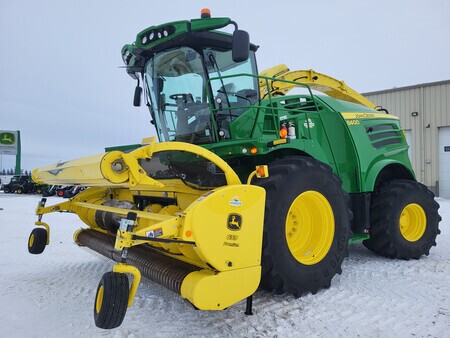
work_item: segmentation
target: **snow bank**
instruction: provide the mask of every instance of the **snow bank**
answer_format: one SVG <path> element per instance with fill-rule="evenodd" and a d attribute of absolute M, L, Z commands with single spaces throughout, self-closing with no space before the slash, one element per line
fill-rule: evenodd
<path fill-rule="evenodd" d="M 150 337 L 182 337 L 197 336 L 212 337 L 235 336 L 259 337 L 340 336 L 400 337 L 413 335 L 443 337 L 450 333 L 450 200 L 437 199 L 441 206 L 440 213 L 443 219 L 440 226 L 442 232 L 429 256 L 416 261 L 399 261 L 377 257 L 359 244 L 350 246 L 350 257 L 344 261 L 342 275 L 334 278 L 330 289 L 296 299 L 289 295 L 277 295 L 264 291 L 258 291 L 254 298 L 254 316 L 244 316 L 245 301 L 220 312 L 208 312 L 196 311 L 174 293 L 146 279 L 140 285 L 134 306 L 129 309 L 121 327 L 113 330 L 103 330 L 95 327 L 93 316 L 94 299 L 97 285 L 103 273 L 111 270 L 113 263 L 100 256 L 73 244 L 72 236 L 75 230 L 83 226 L 82 222 L 73 214 L 50 214 L 43 219 L 51 225 L 51 242 L 42 255 L 29 255 L 27 249 L 27 239 L 36 219 L 34 213 L 39 197 L 7 194 L 0 193 L 0 227 L 3 238 L 1 247 L 0 278 L 1 283 L 0 304 L 0 317 L 2 321 L 2 337 Z M 53 196 L 48 203 L 55 203 L 62 200 Z"/>

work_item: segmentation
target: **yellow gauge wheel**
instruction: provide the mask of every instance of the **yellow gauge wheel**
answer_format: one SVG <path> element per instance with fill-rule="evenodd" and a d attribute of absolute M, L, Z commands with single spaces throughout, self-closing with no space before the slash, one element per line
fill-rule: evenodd
<path fill-rule="evenodd" d="M 127 275 L 125 273 L 107 272 L 103 276 L 98 286 L 95 298 L 94 311 L 94 320 L 97 327 L 104 329 L 112 329 L 120 326 L 126 314 L 129 297 L 129 284 Z"/>
<path fill-rule="evenodd" d="M 334 214 L 331 206 L 326 197 L 317 191 L 307 191 L 302 193 L 294 200 L 289 209 L 286 220 L 285 231 L 286 239 L 290 252 L 296 260 L 305 265 L 313 265 L 322 261 L 329 251 L 333 241 L 335 229 Z"/>
<path fill-rule="evenodd" d="M 96 299 L 96 303 L 95 307 L 96 313 L 99 313 L 102 307 L 103 301 L 104 291 L 104 287 L 105 286 L 101 285 L 98 290 Z"/>
<path fill-rule="evenodd" d="M 407 241 L 412 242 L 416 242 L 422 237 L 425 232 L 427 223 L 426 215 L 424 209 L 418 204 L 413 203 L 407 205 L 402 211 L 399 219 L 400 231 L 402 235 Z"/>
<path fill-rule="evenodd" d="M 48 238 L 48 233 L 46 229 L 42 228 L 37 228 L 33 229 L 29 237 L 28 242 L 28 249 L 29 253 L 34 254 L 41 254 L 44 250 L 47 244 Z"/>

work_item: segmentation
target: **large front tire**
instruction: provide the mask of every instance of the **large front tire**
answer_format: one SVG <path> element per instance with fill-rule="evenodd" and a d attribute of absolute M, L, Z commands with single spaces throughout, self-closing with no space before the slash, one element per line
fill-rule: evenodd
<path fill-rule="evenodd" d="M 270 290 L 274 290 L 278 293 L 291 292 L 297 297 L 309 292 L 315 294 L 318 290 L 329 287 L 334 276 L 341 273 L 341 265 L 343 260 L 348 254 L 348 242 L 350 234 L 349 228 L 351 217 L 348 194 L 341 188 L 341 181 L 332 171 L 330 167 L 314 159 L 306 157 L 288 157 L 275 162 L 269 166 L 269 178 L 258 180 L 257 184 L 265 188 L 267 196 L 266 200 L 262 264 L 262 279 L 261 286 Z"/>
<path fill-rule="evenodd" d="M 434 199 L 434 194 L 423 185 L 417 182 L 408 180 L 393 180 L 373 193 L 371 205 L 371 220 L 370 239 L 362 242 L 366 247 L 373 252 L 382 256 L 407 260 L 412 259 L 418 259 L 423 255 L 428 255 L 431 247 L 436 245 L 436 237 L 440 232 L 438 225 L 441 219 L 438 213 L 439 205 Z"/>

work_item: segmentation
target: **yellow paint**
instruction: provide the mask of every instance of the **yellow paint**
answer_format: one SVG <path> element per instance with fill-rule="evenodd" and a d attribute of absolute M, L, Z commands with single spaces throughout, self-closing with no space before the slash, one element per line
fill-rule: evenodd
<path fill-rule="evenodd" d="M 148 211 L 154 213 L 159 213 L 161 211 L 162 207 L 162 205 L 160 204 L 152 204 L 147 207 L 147 209 Z"/>
<path fill-rule="evenodd" d="M 278 139 L 273 141 L 273 145 L 275 146 L 283 144 L 286 144 L 287 143 L 287 139 L 285 138 L 283 139 Z M 285 136 L 287 136 L 287 131 L 286 134 Z"/>
<path fill-rule="evenodd" d="M 133 275 L 133 280 L 130 288 L 128 302 L 128 307 L 131 307 L 134 301 L 135 295 L 139 286 L 141 279 L 141 274 L 139 270 L 135 267 L 130 265 L 119 263 L 115 265 L 114 264 L 113 270 L 114 272 L 119 273 L 127 273 Z"/>
<path fill-rule="evenodd" d="M 260 265 L 260 260 L 262 248 L 262 240 L 265 200 L 265 192 L 263 188 L 251 185 L 235 185 L 215 189 L 214 192 L 203 198 L 199 199 L 184 211 L 183 222 L 183 228 L 180 232 L 183 236 L 183 240 L 193 240 L 197 245 L 193 248 L 200 260 L 213 266 L 216 270 L 225 271 Z M 239 215 L 241 220 L 240 230 L 236 231 L 230 230 L 229 223 L 234 215 Z M 191 231 L 191 237 L 187 238 L 185 234 L 187 230 Z"/>
<path fill-rule="evenodd" d="M 371 119 L 390 119 L 399 120 L 399 118 L 395 116 L 389 114 L 379 113 L 362 113 L 364 112 L 359 113 L 347 112 L 343 112 L 345 113 L 341 113 L 344 119 L 347 120 Z"/>
<path fill-rule="evenodd" d="M 261 72 L 260 75 L 261 76 L 272 78 L 277 78 L 289 72 L 290 71 L 288 67 L 284 64 L 280 64 L 275 66 L 274 66 Z M 266 86 L 266 80 L 260 77 L 259 82 L 260 87 L 262 87 Z"/>
<path fill-rule="evenodd" d="M 96 305 L 95 307 L 97 315 L 101 310 L 103 302 L 104 292 L 104 287 L 105 286 L 101 285 L 98 290 L 96 298 Z"/>
<path fill-rule="evenodd" d="M 101 171 L 105 179 L 106 179 L 112 183 L 120 184 L 126 182 L 129 178 L 127 163 L 122 159 L 122 151 L 112 151 L 105 154 L 100 163 Z M 113 170 L 114 164 L 122 166 L 122 170 L 118 172 Z"/>
<path fill-rule="evenodd" d="M 260 282 L 261 270 L 261 266 L 255 266 L 242 269 L 216 273 L 210 270 L 203 270 L 190 273 L 183 281 L 181 287 L 181 296 L 189 301 L 197 308 L 201 310 L 222 310 L 252 295 L 257 289 Z"/>
<path fill-rule="evenodd" d="M 254 177 L 255 176 L 257 175 L 257 170 L 253 170 L 255 171 L 251 172 L 247 179 L 247 184 L 250 185 L 252 180 Z"/>
<path fill-rule="evenodd" d="M 50 228 L 48 224 L 40 221 L 35 222 L 35 225 L 40 226 L 46 227 L 45 228 L 47 232 L 47 238 L 46 245 L 49 245 L 50 243 Z"/>
<path fill-rule="evenodd" d="M 302 87 L 302 84 L 307 84 L 310 88 L 326 94 L 331 97 L 349 102 L 361 104 L 372 109 L 376 109 L 376 105 L 362 95 L 346 85 L 344 81 L 341 81 L 324 74 L 319 73 L 312 70 L 302 70 L 290 71 L 286 65 L 282 64 L 261 72 L 260 76 L 270 77 L 276 79 L 270 79 L 259 78 L 261 97 L 267 97 L 270 87 L 270 93 L 275 96 L 288 93 L 291 90 L 297 87 Z"/>
<path fill-rule="evenodd" d="M 306 191 L 298 196 L 293 202 L 290 207 L 286 218 L 285 231 L 286 240 L 290 251 L 293 257 L 302 264 L 309 265 L 313 265 L 319 263 L 327 254 L 333 242 L 335 228 L 334 215 L 331 206 L 325 196 L 316 191 Z"/>
<path fill-rule="evenodd" d="M 29 243 L 28 244 L 30 248 L 33 246 L 35 238 L 34 239 L 34 234 L 31 234 L 29 239 Z"/>
<path fill-rule="evenodd" d="M 173 243 L 168 247 L 172 253 L 183 253 L 191 264 L 202 266 L 209 264 L 217 269 L 226 270 L 231 269 L 227 262 L 233 262 L 233 269 L 240 267 L 259 265 L 260 260 L 265 199 L 265 189 L 256 186 L 244 185 L 232 185 L 215 189 L 208 194 L 198 198 L 192 203 L 184 211 L 176 206 L 169 206 L 156 213 L 145 211 L 133 210 L 137 215 L 136 225 L 132 232 L 124 231 L 118 231 L 116 238 L 115 249 L 118 250 L 146 243 L 161 247 L 161 245 L 148 240 L 133 240 L 132 235 L 145 236 L 153 230 L 161 233 L 160 238 L 189 241 L 197 243 L 194 248 L 190 245 Z M 95 223 L 94 216 L 97 210 L 114 213 L 125 217 L 130 210 L 102 205 L 106 199 L 98 198 L 108 190 L 92 189 L 94 203 L 90 202 L 89 193 L 91 189 L 86 190 L 67 202 L 39 210 L 40 214 L 65 210 L 75 212 L 92 228 L 97 231 L 106 232 L 98 227 Z M 227 227 L 228 218 L 232 214 L 239 214 L 243 220 L 243 226 L 237 241 L 227 239 L 231 232 Z M 190 236 L 186 237 L 187 232 Z"/>
<path fill-rule="evenodd" d="M 223 160 L 213 153 L 202 147 L 187 143 L 179 142 L 162 142 L 164 143 L 150 144 L 137 149 L 129 153 L 125 153 L 120 151 L 113 151 L 105 154 L 101 154 L 67 162 L 36 169 L 33 172 L 33 180 L 38 183 L 76 185 L 94 186 L 111 187 L 133 187 L 138 186 L 157 187 L 162 188 L 164 185 L 160 182 L 150 178 L 139 164 L 138 160 L 152 157 L 153 153 L 165 151 L 183 151 L 199 155 L 214 163 L 224 172 L 228 184 L 241 184 L 239 178 L 232 168 Z"/>
<path fill-rule="evenodd" d="M 150 144 L 156 144 L 156 137 L 154 136 L 150 136 L 152 137 L 143 138 L 141 142 L 141 144 L 145 145 Z"/>
<path fill-rule="evenodd" d="M 86 190 L 69 200 L 52 206 L 38 208 L 36 212 L 40 220 L 43 214 L 66 211 L 75 213 L 94 230 L 104 233 L 108 231 L 99 228 L 95 222 L 95 213 L 99 211 L 112 213 L 125 217 L 130 210 L 102 205 L 110 199 L 124 200 L 134 202 L 134 196 L 146 196 L 174 198 L 177 202 L 177 206 L 171 205 L 163 208 L 155 203 L 142 210 L 131 210 L 138 215 L 132 231 L 119 230 L 116 235 L 115 250 L 121 250 L 138 245 L 147 244 L 165 249 L 164 254 L 204 269 L 200 272 L 189 275 L 182 286 L 184 296 L 200 309 L 223 309 L 251 295 L 258 288 L 261 272 L 261 259 L 265 197 L 265 190 L 257 186 L 242 184 L 238 176 L 225 161 L 206 149 L 186 143 L 171 142 L 155 144 L 153 143 L 126 154 L 116 151 L 35 171 L 35 176 L 42 181 L 58 180 L 67 184 L 71 179 L 80 182 L 93 182 L 94 187 Z M 139 159 L 152 157 L 153 153 L 171 150 L 183 151 L 197 154 L 212 162 L 225 173 L 227 185 L 206 192 L 188 187 L 178 179 L 164 180 L 164 185 L 140 172 Z M 113 267 L 115 272 L 133 274 L 134 278 L 130 290 L 128 306 L 132 305 L 140 280 L 140 271 L 126 264 L 118 264 Z M 134 236 L 149 237 L 156 234 L 157 238 L 172 240 L 172 243 L 159 243 L 145 239 L 133 239 Z M 102 307 L 102 297 L 96 300 L 96 312 Z M 40 221 L 39 225 L 49 227 Z M 74 236 L 76 242 L 79 231 Z M 62 169 L 55 176 L 56 170 Z"/>
<path fill-rule="evenodd" d="M 81 229 L 79 229 L 73 234 L 73 238 L 75 243 L 80 246 L 82 246 L 78 240 L 78 235 L 86 229 L 79 228 Z"/>
<path fill-rule="evenodd" d="M 427 221 L 425 212 L 423 208 L 417 204 L 413 203 L 409 204 L 402 210 L 399 221 L 400 231 L 402 235 L 407 241 L 411 242 L 415 242 L 419 240 L 423 235 L 426 229 Z"/>
<path fill-rule="evenodd" d="M 100 186 L 105 180 L 100 170 L 100 166 L 101 160 L 104 154 L 100 154 L 80 159 L 57 164 L 35 169 L 32 174 L 33 180 L 37 183 L 44 184 L 42 183 L 53 184 L 66 184 L 66 182 L 71 185 L 82 184 L 89 186 Z"/>
<path fill-rule="evenodd" d="M 352 126 L 356 125 L 360 125 L 360 120 L 354 119 L 351 119 L 347 120 L 347 125 Z"/>

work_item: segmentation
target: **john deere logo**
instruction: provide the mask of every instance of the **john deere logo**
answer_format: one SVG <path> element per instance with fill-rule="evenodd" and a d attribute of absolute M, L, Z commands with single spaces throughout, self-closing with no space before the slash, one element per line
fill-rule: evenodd
<path fill-rule="evenodd" d="M 241 230 L 242 226 L 242 216 L 238 214 L 229 214 L 227 223 L 227 227 L 228 229 L 233 231 L 237 231 Z"/>
<path fill-rule="evenodd" d="M 11 133 L 5 132 L 4 133 L 0 133 L 0 144 L 7 145 L 13 145 L 15 142 L 15 135 Z"/>

